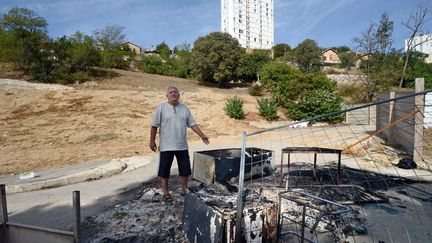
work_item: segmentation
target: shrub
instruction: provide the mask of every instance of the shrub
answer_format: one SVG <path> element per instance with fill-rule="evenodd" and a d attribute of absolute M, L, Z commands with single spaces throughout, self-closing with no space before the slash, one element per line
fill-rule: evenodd
<path fill-rule="evenodd" d="M 260 98 L 262 99 L 257 99 L 258 108 L 260 115 L 269 121 L 277 120 L 279 118 L 278 115 L 277 110 L 278 112 L 278 106 L 276 102 L 272 99 Z"/>
<path fill-rule="evenodd" d="M 243 107 L 244 101 L 236 96 L 233 97 L 228 99 L 227 100 L 225 104 L 224 110 L 227 115 L 232 118 L 239 119 L 243 119 L 245 116 L 243 109 Z"/>
<path fill-rule="evenodd" d="M 162 74 L 162 68 L 161 68 L 163 64 L 162 59 L 156 56 L 145 56 L 139 65 L 139 69 L 144 72 L 154 74 Z"/>
<path fill-rule="evenodd" d="M 300 99 L 298 103 L 292 106 L 289 112 L 290 117 L 295 120 L 301 120 L 318 116 L 333 112 L 340 111 L 341 107 L 342 98 L 331 93 L 331 92 L 323 90 L 314 90 L 309 92 L 308 92 Z M 322 121 L 329 122 L 333 123 L 343 121 L 343 115 L 337 115 L 339 116 L 325 117 L 315 121 Z"/>
<path fill-rule="evenodd" d="M 248 93 L 252 96 L 262 96 L 263 92 L 263 90 L 262 86 L 257 85 L 253 85 L 248 88 Z"/>
<path fill-rule="evenodd" d="M 352 104 L 366 103 L 365 97 L 366 99 L 366 97 L 364 89 L 361 85 L 354 83 L 347 83 L 345 84 L 338 84 L 336 92 L 337 95 L 343 97 L 347 100 Z"/>

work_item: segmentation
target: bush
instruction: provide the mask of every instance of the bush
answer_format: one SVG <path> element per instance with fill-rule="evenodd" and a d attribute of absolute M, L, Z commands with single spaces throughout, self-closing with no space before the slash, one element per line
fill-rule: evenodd
<path fill-rule="evenodd" d="M 257 85 L 253 85 L 248 88 L 248 93 L 252 96 L 262 96 L 263 92 L 263 90 L 262 86 Z"/>
<path fill-rule="evenodd" d="M 278 112 L 278 106 L 276 102 L 272 99 L 260 98 L 262 99 L 257 99 L 258 108 L 260 115 L 266 119 L 267 121 L 271 121 L 276 120 L 279 118 L 278 115 L 277 110 Z"/>
<path fill-rule="evenodd" d="M 312 90 L 314 91 L 307 92 L 299 101 L 296 105 L 292 106 L 289 112 L 290 117 L 295 120 L 301 120 L 318 116 L 333 112 L 340 111 L 341 107 L 342 98 L 331 93 L 331 92 L 323 90 Z M 343 120 L 343 115 L 337 115 L 339 116 L 325 117 L 315 121 L 322 121 L 334 123 L 339 122 Z"/>
<path fill-rule="evenodd" d="M 243 119 L 245 116 L 243 109 L 243 107 L 244 101 L 236 96 L 233 97 L 228 99 L 227 100 L 225 104 L 224 110 L 227 115 L 232 118 L 239 119 Z"/>
<path fill-rule="evenodd" d="M 364 89 L 361 85 L 354 83 L 349 83 L 345 84 L 338 84 L 336 92 L 337 95 L 345 98 L 349 103 L 353 104 L 366 103 L 365 97 L 366 99 L 366 97 Z"/>
<path fill-rule="evenodd" d="M 162 74 L 162 68 L 161 68 L 163 64 L 162 59 L 161 59 L 157 56 L 147 56 L 143 58 L 139 65 L 139 69 L 144 72 L 154 74 Z"/>

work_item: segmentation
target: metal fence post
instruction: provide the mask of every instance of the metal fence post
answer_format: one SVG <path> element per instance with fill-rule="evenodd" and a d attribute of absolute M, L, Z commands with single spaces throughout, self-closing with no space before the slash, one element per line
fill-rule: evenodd
<path fill-rule="evenodd" d="M 81 221 L 80 204 L 80 192 L 78 191 L 73 191 L 73 217 L 74 223 L 73 221 L 74 229 L 74 239 L 75 243 L 79 243 L 81 240 L 81 234 L 80 225 Z"/>
<path fill-rule="evenodd" d="M 237 204 L 236 223 L 235 238 L 235 242 L 239 243 L 241 242 L 241 238 L 243 211 L 243 191 L 244 175 L 245 163 L 246 137 L 246 133 L 244 130 L 243 135 L 242 142 L 241 159 L 240 163 L 239 184 L 238 193 Z"/>
<path fill-rule="evenodd" d="M 423 132 L 424 118 L 425 94 L 423 94 L 415 96 L 415 108 L 419 110 L 420 111 L 416 113 L 414 118 L 415 122 L 414 138 L 413 155 L 413 160 L 417 163 L 421 163 L 423 160 L 423 144 L 424 136 Z M 415 93 L 421 92 L 424 91 L 424 78 L 416 78 L 415 81 Z"/>
<path fill-rule="evenodd" d="M 389 108 L 388 113 L 389 114 L 388 119 L 388 124 L 386 125 L 392 124 L 394 121 L 395 114 L 396 109 L 397 111 L 395 101 L 391 101 L 389 104 Z M 388 129 L 388 143 L 392 145 L 394 145 L 395 144 L 394 139 L 394 127 L 390 127 L 392 128 Z M 396 96 L 396 92 L 393 91 L 389 93 L 389 99 L 394 99 Z"/>
<path fill-rule="evenodd" d="M 4 242 L 6 243 L 8 242 L 7 235 L 7 227 L 8 217 L 7 208 L 6 193 L 5 186 L 6 185 L 2 184 L 0 186 L 0 195 L 1 205 L 0 203 L 1 221 L 0 240 L 0 242 Z"/>

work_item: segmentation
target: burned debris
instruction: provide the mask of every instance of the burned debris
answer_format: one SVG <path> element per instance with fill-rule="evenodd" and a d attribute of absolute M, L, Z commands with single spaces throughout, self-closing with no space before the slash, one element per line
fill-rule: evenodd
<path fill-rule="evenodd" d="M 238 180 L 240 170 L 241 148 L 232 148 L 230 149 L 224 149 L 204 151 L 199 151 L 194 153 L 194 157 L 193 178 L 206 184 L 207 185 L 217 182 L 223 185 L 231 192 L 236 192 L 237 188 L 231 183 Z M 251 147 L 246 149 L 245 158 L 245 180 L 273 175 L 273 168 L 271 164 L 273 156 L 273 151 Z"/>
<path fill-rule="evenodd" d="M 412 220 L 409 199 L 415 199 L 417 205 L 426 205 L 424 210 L 432 210 L 430 194 L 420 188 L 432 186 L 424 181 L 419 187 L 419 181 L 341 166 L 336 163 L 328 163 L 324 165 L 308 166 L 304 163 L 292 162 L 290 172 L 282 174 L 272 169 L 274 151 L 256 148 L 248 148 L 245 161 L 247 165 L 242 201 L 241 242 L 368 242 L 372 236 L 376 239 L 386 239 L 381 226 L 384 219 L 387 224 L 399 222 L 390 217 L 401 216 Z M 88 242 L 235 242 L 237 222 L 238 193 L 231 188 L 238 185 L 238 178 L 241 149 L 227 149 L 196 152 L 194 157 L 193 178 L 189 186 L 189 193 L 185 196 L 180 196 L 179 178 L 173 177 L 173 203 L 167 203 L 163 201 L 157 180 L 146 184 L 141 194 L 133 201 L 86 220 Z M 338 185 L 336 178 L 341 169 L 340 180 Z"/>

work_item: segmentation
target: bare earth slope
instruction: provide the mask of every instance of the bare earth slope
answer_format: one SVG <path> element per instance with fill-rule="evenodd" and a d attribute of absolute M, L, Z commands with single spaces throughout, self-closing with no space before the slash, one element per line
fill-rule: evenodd
<path fill-rule="evenodd" d="M 188 105 L 202 129 L 212 139 L 223 136 L 240 135 L 243 129 L 252 130 L 257 129 L 250 126 L 248 120 L 261 121 L 256 109 L 255 98 L 247 94 L 246 89 L 234 89 L 226 90 L 201 86 L 194 81 L 170 77 L 118 70 L 114 70 L 118 75 L 111 79 L 90 82 L 74 86 L 74 90 L 41 90 L 0 87 L 0 175 L 41 168 L 53 167 L 68 164 L 83 163 L 87 161 L 150 154 L 148 146 L 150 125 L 153 111 L 158 104 L 166 100 L 164 91 L 167 86 L 174 85 L 180 89 L 182 101 Z M 223 109 L 226 98 L 237 95 L 245 99 L 246 120 L 240 121 L 231 119 L 224 114 Z M 198 136 L 190 132 L 189 141 L 199 140 Z"/>

